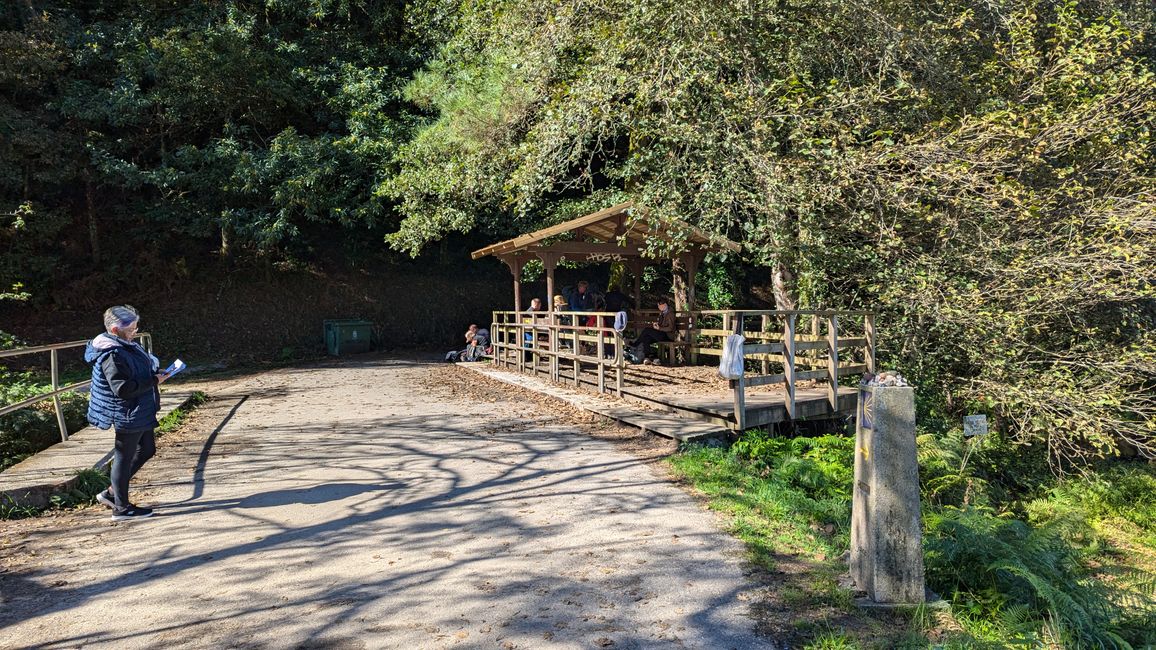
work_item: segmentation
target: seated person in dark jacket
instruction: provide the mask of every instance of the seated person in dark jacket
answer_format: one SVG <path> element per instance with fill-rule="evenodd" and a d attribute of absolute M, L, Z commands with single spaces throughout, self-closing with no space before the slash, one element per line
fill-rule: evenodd
<path fill-rule="evenodd" d="M 159 360 L 134 341 L 139 325 L 139 315 L 133 307 L 125 305 L 110 308 L 103 314 L 106 333 L 96 336 L 86 347 L 85 360 L 93 366 L 88 419 L 91 424 L 101 429 L 114 428 L 115 440 L 110 487 L 96 497 L 99 502 L 113 509 L 112 519 L 117 521 L 150 517 L 153 510 L 132 505 L 128 497 L 129 481 L 155 453 L 155 431 L 160 402 L 158 387 L 169 376 L 158 372 Z"/>
<path fill-rule="evenodd" d="M 672 340 L 672 336 L 675 330 L 675 318 L 667 299 L 663 298 L 657 302 L 659 313 L 658 320 L 642 331 L 638 338 L 631 344 L 635 351 L 635 357 L 640 359 L 642 363 L 659 363 L 658 359 L 652 360 L 647 357 L 648 348 L 653 343 Z"/>
<path fill-rule="evenodd" d="M 589 285 L 587 281 L 583 280 L 577 284 L 577 290 L 570 296 L 569 303 L 569 311 L 592 311 L 594 306 L 593 298 L 589 290 Z"/>

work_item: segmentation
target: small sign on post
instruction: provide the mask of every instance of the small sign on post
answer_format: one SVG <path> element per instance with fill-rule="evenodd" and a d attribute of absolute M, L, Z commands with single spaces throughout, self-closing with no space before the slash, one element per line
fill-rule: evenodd
<path fill-rule="evenodd" d="M 986 415 L 969 415 L 963 417 L 963 432 L 965 437 L 982 436 L 988 434 L 988 425 Z"/>

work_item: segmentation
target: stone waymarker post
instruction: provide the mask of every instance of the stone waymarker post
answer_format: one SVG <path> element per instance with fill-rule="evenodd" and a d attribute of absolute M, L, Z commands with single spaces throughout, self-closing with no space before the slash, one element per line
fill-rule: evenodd
<path fill-rule="evenodd" d="M 856 589 L 866 592 L 868 599 L 879 604 L 911 604 L 925 602 L 925 594 L 919 483 L 916 451 L 914 389 L 909 386 L 889 386 L 868 385 L 860 387 L 857 423 L 851 539 L 850 573 Z"/>

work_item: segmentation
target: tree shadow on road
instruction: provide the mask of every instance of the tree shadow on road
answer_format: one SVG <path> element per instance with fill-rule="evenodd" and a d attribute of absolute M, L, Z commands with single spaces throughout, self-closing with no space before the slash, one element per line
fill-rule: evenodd
<path fill-rule="evenodd" d="M 58 584 L 51 568 L 0 577 L 5 606 L 0 615 L 0 629 L 100 600 L 134 602 L 136 591 L 186 581 L 190 614 L 179 623 L 123 632 L 110 622 L 103 631 L 38 639 L 36 647 L 59 647 L 90 643 L 146 645 L 164 637 L 167 646 L 287 647 L 275 629 L 324 647 L 417 643 L 422 647 L 494 645 L 500 640 L 521 647 L 563 642 L 579 646 L 664 647 L 679 643 L 717 647 L 773 647 L 769 640 L 753 636 L 751 622 L 733 615 L 754 585 L 735 578 L 734 568 L 739 545 L 708 526 L 653 513 L 696 514 L 694 500 L 642 466 L 649 459 L 624 456 L 607 444 L 550 421 L 483 414 L 346 418 L 338 422 L 289 424 L 253 436 L 235 427 L 234 415 L 253 401 L 276 397 L 276 389 L 234 397 L 236 404 L 210 428 L 185 480 L 163 484 L 166 495 L 186 485 L 189 496 L 157 502 L 158 522 L 141 522 L 133 534 L 156 536 L 153 547 L 134 550 L 123 571 L 82 584 Z M 710 596 L 680 611 L 680 592 L 705 585 Z M 216 598 L 206 585 L 220 585 L 226 594 L 249 593 L 247 599 Z M 342 562 L 340 580 L 316 567 L 323 562 Z"/>

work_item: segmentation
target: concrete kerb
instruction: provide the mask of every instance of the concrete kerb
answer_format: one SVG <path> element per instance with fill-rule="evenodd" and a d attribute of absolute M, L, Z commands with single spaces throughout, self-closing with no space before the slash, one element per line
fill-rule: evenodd
<path fill-rule="evenodd" d="M 112 436 L 110 432 L 90 426 L 80 430 L 70 436 L 68 441 L 58 443 L 7 469 L 0 473 L 0 505 L 16 508 L 44 509 L 50 506 L 53 495 L 70 492 L 78 483 L 78 472 L 87 469 L 97 469 L 107 466 L 111 461 Z M 195 395 L 191 390 L 171 393 L 162 393 L 158 420 L 189 404 Z"/>

